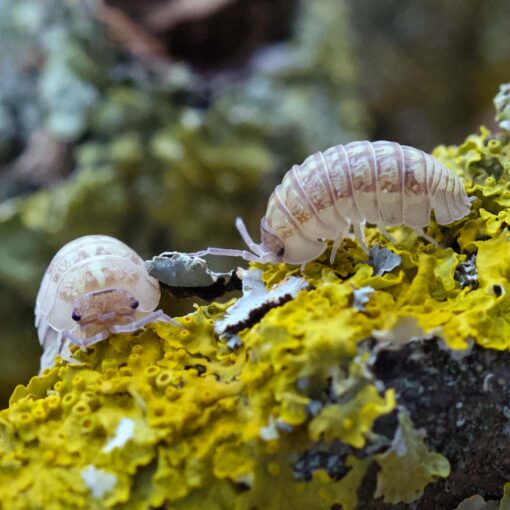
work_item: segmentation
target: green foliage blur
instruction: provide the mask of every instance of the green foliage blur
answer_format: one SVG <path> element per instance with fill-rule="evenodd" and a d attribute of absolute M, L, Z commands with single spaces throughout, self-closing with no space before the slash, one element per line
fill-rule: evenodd
<path fill-rule="evenodd" d="M 209 246 L 238 247 L 242 245 L 232 221 L 242 215 L 255 239 L 269 194 L 289 167 L 317 150 L 356 139 L 388 139 L 430 150 L 439 143 L 458 143 L 481 123 L 493 123 L 492 99 L 500 83 L 508 81 L 510 1 L 385 0 L 204 0 L 202 12 L 186 13 L 180 22 L 160 16 L 158 9 L 185 3 L 174 0 L 0 0 L 0 324 L 0 405 L 5 404 L 15 384 L 27 381 L 37 371 L 40 350 L 33 324 L 34 300 L 44 271 L 55 252 L 68 241 L 84 234 L 99 233 L 116 236 L 147 258 L 166 250 L 191 251 Z M 184 314 L 187 305 L 167 299 L 162 304 L 168 314 Z M 235 266 L 238 260 L 215 258 L 212 265 L 219 270 Z M 157 30 L 143 25 L 151 18 Z"/>
<path fill-rule="evenodd" d="M 26 381 L 37 372 L 40 350 L 33 324 L 33 306 L 42 275 L 54 253 L 68 241 L 93 232 L 115 236 L 131 246 L 146 258 L 165 250 L 185 251 L 210 246 L 240 246 L 233 224 L 235 216 L 244 216 L 255 236 L 269 193 L 287 168 L 316 149 L 362 137 L 365 115 L 355 92 L 356 72 L 350 49 L 348 23 L 342 3 L 326 0 L 304 4 L 299 12 L 292 37 L 262 50 L 238 72 L 218 70 L 213 77 L 177 61 L 150 65 L 124 48 L 98 20 L 92 3 L 67 0 L 0 0 L 0 164 L 0 323 L 0 398 L 4 404 L 15 384 Z M 216 266 L 234 266 L 236 260 L 216 261 Z"/>

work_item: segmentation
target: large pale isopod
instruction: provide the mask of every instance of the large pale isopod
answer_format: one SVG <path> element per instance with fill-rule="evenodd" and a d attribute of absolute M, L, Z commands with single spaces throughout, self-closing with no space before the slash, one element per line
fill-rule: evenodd
<path fill-rule="evenodd" d="M 331 256 L 332 261 L 341 242 L 349 233 L 352 227 L 355 236 L 365 251 L 364 228 L 366 222 L 376 225 L 385 235 L 391 239 L 385 228 L 402 224 L 412 228 L 419 235 L 435 243 L 422 229 L 430 223 L 430 214 L 433 209 L 438 224 L 445 225 L 460 219 L 469 213 L 472 199 L 467 196 L 463 183 L 438 160 L 418 149 L 386 141 L 359 141 L 332 147 L 323 152 L 318 152 L 310 156 L 300 165 L 294 165 L 286 174 L 269 199 L 266 213 L 261 222 L 261 244 L 255 244 L 241 219 L 235 220 L 238 230 L 251 251 L 212 248 L 192 254 L 198 256 L 211 254 L 243 257 L 247 260 L 277 263 L 302 264 L 314 259 L 324 252 L 327 246 L 324 240 L 334 240 Z"/>
<path fill-rule="evenodd" d="M 160 290 L 158 281 L 148 275 L 144 261 L 129 247 L 115 238 L 101 235 L 90 235 L 71 241 L 57 252 L 44 275 L 36 301 L 35 319 L 39 340 L 44 350 L 41 367 L 51 365 L 54 355 L 61 350 L 65 342 L 78 345 L 83 349 L 103 340 L 111 333 L 132 332 L 155 320 L 171 321 L 161 310 L 155 311 L 160 299 Z"/>

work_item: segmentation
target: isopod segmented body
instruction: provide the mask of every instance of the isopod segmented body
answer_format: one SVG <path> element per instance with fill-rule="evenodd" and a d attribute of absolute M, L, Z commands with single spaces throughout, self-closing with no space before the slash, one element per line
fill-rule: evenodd
<path fill-rule="evenodd" d="M 249 235 L 241 219 L 236 220 L 237 227 L 251 251 L 212 248 L 193 254 L 198 256 L 212 254 L 235 256 L 262 262 L 302 264 L 314 259 L 326 250 L 325 240 L 334 240 L 331 261 L 340 243 L 352 228 L 357 239 L 365 250 L 363 229 L 366 222 L 376 225 L 387 237 L 386 226 L 406 225 L 428 240 L 436 242 L 424 233 L 423 228 L 429 224 L 431 211 L 434 211 L 437 223 L 444 225 L 460 219 L 469 213 L 471 204 L 461 180 L 436 159 L 420 150 L 393 142 L 383 141 L 359 141 L 332 147 L 323 152 L 318 152 L 310 156 L 300 165 L 294 165 L 286 174 L 269 199 L 266 213 L 261 222 L 261 244 L 256 244 Z"/>
<path fill-rule="evenodd" d="M 160 299 L 160 290 L 158 281 L 148 275 L 144 261 L 129 247 L 115 238 L 101 235 L 90 235 L 71 241 L 58 251 L 52 260 L 43 278 L 37 298 L 35 310 L 35 324 L 37 328 L 39 340 L 44 350 L 41 366 L 49 366 L 65 342 L 78 345 L 83 349 L 106 338 L 110 333 L 129 332 L 142 327 L 149 322 L 157 320 L 170 320 L 161 310 L 155 311 Z"/>

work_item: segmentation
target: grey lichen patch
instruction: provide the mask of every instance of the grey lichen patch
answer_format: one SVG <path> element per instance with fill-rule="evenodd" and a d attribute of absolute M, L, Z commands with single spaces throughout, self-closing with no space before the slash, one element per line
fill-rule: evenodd
<path fill-rule="evenodd" d="M 172 287 L 206 287 L 214 283 L 221 277 L 228 277 L 229 273 L 215 273 L 209 269 L 206 261 L 202 258 L 190 256 L 186 254 L 178 252 L 165 252 L 145 263 L 149 274 L 161 282 Z"/>
<path fill-rule="evenodd" d="M 378 245 L 370 247 L 368 264 L 374 269 L 374 276 L 381 276 L 386 273 L 390 272 L 401 264 L 401 257 L 390 250 L 386 248 L 382 248 Z"/>
<path fill-rule="evenodd" d="M 165 252 L 146 262 L 147 272 L 155 278 L 175 297 L 182 298 L 195 296 L 208 300 L 215 299 L 230 291 L 241 289 L 241 281 L 234 270 L 227 273 L 221 273 L 210 270 L 205 260 L 199 257 L 195 257 L 179 252 Z"/>
<path fill-rule="evenodd" d="M 292 276 L 270 289 L 267 289 L 261 278 L 262 274 L 262 270 L 239 270 L 242 279 L 243 295 L 237 302 L 228 309 L 226 317 L 215 324 L 215 332 L 219 335 L 236 333 L 256 322 L 268 312 L 272 308 L 280 306 L 294 298 L 300 291 L 307 288 L 309 284 L 302 278 Z"/>
<path fill-rule="evenodd" d="M 461 288 L 470 287 L 471 289 L 475 289 L 479 287 L 478 279 L 478 275 L 476 265 L 476 254 L 473 254 L 463 262 L 460 262 L 457 266 L 454 273 L 454 278 L 459 284 Z"/>
<path fill-rule="evenodd" d="M 311 481 L 314 473 L 318 470 L 325 470 L 332 479 L 338 480 L 344 477 L 350 469 L 345 463 L 348 454 L 352 453 L 352 448 L 338 441 L 335 441 L 330 444 L 319 442 L 311 448 L 302 453 L 293 465 L 293 475 L 295 480 L 300 481 Z"/>

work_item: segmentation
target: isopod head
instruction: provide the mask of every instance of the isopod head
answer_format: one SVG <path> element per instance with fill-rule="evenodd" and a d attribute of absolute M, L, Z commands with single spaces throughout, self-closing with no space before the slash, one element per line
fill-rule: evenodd
<path fill-rule="evenodd" d="M 133 250 L 117 239 L 100 235 L 94 235 L 80 238 L 70 242 L 56 254 L 46 272 L 38 294 L 35 313 L 39 339 L 45 351 L 56 353 L 57 345 L 61 345 L 61 340 L 65 338 L 83 348 L 102 340 L 111 333 L 130 332 L 156 320 L 163 320 L 175 323 L 160 310 L 155 311 L 160 300 L 160 290 L 158 281 L 148 275 L 144 262 Z"/>
<path fill-rule="evenodd" d="M 87 293 L 78 298 L 73 304 L 73 309 L 71 317 L 79 326 L 84 337 L 89 338 L 115 326 L 131 324 L 135 319 L 135 312 L 139 305 L 139 301 L 128 290 L 118 289 L 109 289 Z"/>
<path fill-rule="evenodd" d="M 260 246 L 261 254 L 268 258 L 270 262 L 277 263 L 283 260 L 283 256 L 285 255 L 285 247 L 284 243 L 267 225 L 266 217 L 264 216 L 261 221 L 261 244 Z"/>
<path fill-rule="evenodd" d="M 316 258 L 326 250 L 327 246 L 323 241 L 307 239 L 297 235 L 291 230 L 284 230 L 283 233 L 288 235 L 280 237 L 275 232 L 269 225 L 265 215 L 261 221 L 261 229 L 260 260 L 264 262 L 277 263 L 299 264 Z"/>
<path fill-rule="evenodd" d="M 156 308 L 160 297 L 159 283 L 148 275 L 141 259 L 135 263 L 124 253 L 100 253 L 105 244 L 96 246 L 88 243 L 89 256 L 69 267 L 58 279 L 52 296 L 48 296 L 48 301 L 42 303 L 42 307 L 47 309 L 47 322 L 58 331 L 70 331 L 84 339 L 89 339 L 91 330 L 116 331 L 110 325 L 119 325 L 139 319 Z M 140 302 L 135 309 L 129 307 L 133 302 Z M 72 317 L 76 311 L 76 317 L 82 318 L 78 321 Z M 115 320 L 120 319 L 120 323 Z"/>
<path fill-rule="evenodd" d="M 325 251 L 327 247 L 326 243 L 318 239 L 316 240 L 296 236 L 294 231 L 289 231 L 289 235 L 277 235 L 269 225 L 265 215 L 261 221 L 261 244 L 255 243 L 249 234 L 243 221 L 241 218 L 236 218 L 236 226 L 243 239 L 251 251 L 210 247 L 205 250 L 188 254 L 191 256 L 219 255 L 240 257 L 246 260 L 264 263 L 278 263 L 301 264 L 317 257 Z"/>

